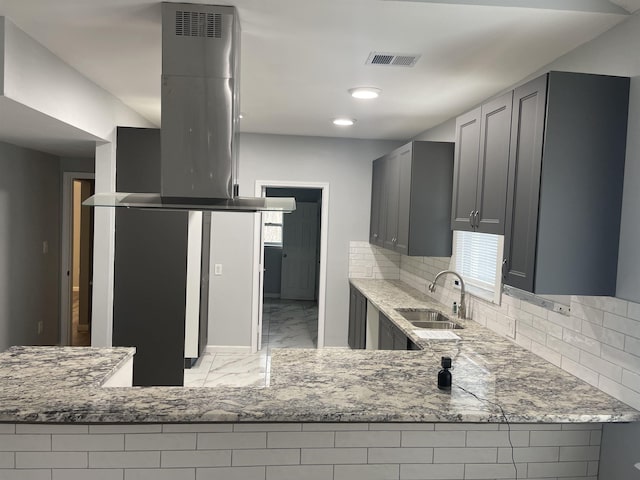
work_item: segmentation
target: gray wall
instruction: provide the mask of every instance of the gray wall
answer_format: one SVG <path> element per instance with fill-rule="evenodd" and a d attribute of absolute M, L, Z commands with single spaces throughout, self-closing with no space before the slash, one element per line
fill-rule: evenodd
<path fill-rule="evenodd" d="M 253 241 L 254 214 L 244 213 L 227 213 L 213 212 L 211 224 L 210 289 L 209 302 L 209 323 L 207 344 L 211 346 L 246 347 L 251 346 L 251 326 L 253 307 L 252 303 L 254 262 Z M 222 264 L 222 275 L 214 275 L 214 264 Z"/>
<path fill-rule="evenodd" d="M 95 173 L 95 163 L 94 158 L 83 158 L 61 157 L 60 160 L 60 172 L 80 172 Z"/>
<path fill-rule="evenodd" d="M 59 297 L 60 207 L 60 163 L 58 157 L 0 142 L 0 351 L 12 345 L 55 344 L 58 340 Z M 37 323 L 43 321 L 43 334 L 37 335 Z M 48 242 L 48 253 L 43 254 L 43 241 Z"/>
<path fill-rule="evenodd" d="M 271 180 L 299 182 L 329 182 L 328 239 L 326 301 L 325 346 L 347 346 L 348 308 L 348 265 L 349 241 L 354 240 L 368 241 L 371 186 L 371 165 L 373 160 L 392 150 L 404 142 L 252 134 L 242 134 L 240 152 L 240 194 L 244 196 L 254 196 L 256 180 Z"/>
<path fill-rule="evenodd" d="M 640 437 L 640 423 L 632 423 L 630 424 L 605 424 L 603 427 L 603 434 L 598 478 L 601 480 L 625 480 L 640 479 L 640 472 L 633 465 L 640 462 L 640 451 L 638 444 Z"/>

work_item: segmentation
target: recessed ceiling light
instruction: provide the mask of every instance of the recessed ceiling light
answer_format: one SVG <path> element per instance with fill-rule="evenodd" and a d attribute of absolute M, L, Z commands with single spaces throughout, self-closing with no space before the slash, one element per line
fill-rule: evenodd
<path fill-rule="evenodd" d="M 381 93 L 381 89 L 373 87 L 355 87 L 357 88 L 352 88 L 348 90 L 352 97 L 360 99 L 374 99 L 378 97 Z"/>
<path fill-rule="evenodd" d="M 346 118 L 337 118 L 333 120 L 333 124 L 339 126 L 351 126 L 355 123 L 356 119 Z"/>

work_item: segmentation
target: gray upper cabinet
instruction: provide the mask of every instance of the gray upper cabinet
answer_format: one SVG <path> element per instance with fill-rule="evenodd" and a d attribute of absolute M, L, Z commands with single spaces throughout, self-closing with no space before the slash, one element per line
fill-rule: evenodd
<path fill-rule="evenodd" d="M 452 233 L 450 227 L 451 203 L 451 192 L 453 169 L 453 144 L 446 142 L 421 142 L 416 141 L 408 144 L 373 162 L 370 235 L 370 243 L 407 255 L 422 256 L 451 256 L 451 239 Z"/>
<path fill-rule="evenodd" d="M 505 236 L 504 283 L 531 292 L 542 294 L 615 295 L 628 110 L 629 78 L 559 72 L 552 72 L 514 90 Z"/>
<path fill-rule="evenodd" d="M 455 230 L 475 231 L 494 234 L 503 234 L 507 196 L 507 186 L 512 108 L 512 92 L 509 92 L 459 117 L 456 123 L 456 143 L 453 200 L 451 227 Z"/>

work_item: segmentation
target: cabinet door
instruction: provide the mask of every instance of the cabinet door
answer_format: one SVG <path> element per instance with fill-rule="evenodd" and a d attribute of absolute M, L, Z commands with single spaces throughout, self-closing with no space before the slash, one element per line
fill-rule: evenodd
<path fill-rule="evenodd" d="M 393 330 L 393 350 L 407 350 L 408 342 L 408 338 L 399 328 L 392 324 Z"/>
<path fill-rule="evenodd" d="M 398 153 L 394 153 L 392 156 L 388 156 L 385 161 L 385 181 L 387 194 L 386 197 L 386 216 L 384 238 L 384 242 L 383 246 L 388 249 L 394 249 L 397 240 L 398 224 L 399 185 L 400 166 Z"/>
<path fill-rule="evenodd" d="M 383 195 L 383 175 L 384 159 L 378 159 L 373 162 L 372 173 L 372 188 L 371 203 L 370 226 L 370 235 L 369 239 L 370 243 L 380 246 L 382 244 L 381 227 L 381 203 Z"/>
<path fill-rule="evenodd" d="M 544 134 L 547 82 L 546 75 L 514 90 L 513 104 L 508 191 L 505 230 L 503 277 L 506 284 L 528 291 L 533 291 L 538 218 L 539 193 Z"/>
<path fill-rule="evenodd" d="M 357 306 L 356 291 L 354 287 L 350 285 L 349 315 L 348 332 L 348 344 L 351 349 L 356 348 L 356 310 Z"/>
<path fill-rule="evenodd" d="M 410 213 L 412 162 L 412 155 L 413 153 L 412 144 L 408 144 L 406 149 L 402 150 L 396 159 L 398 166 L 398 199 L 397 222 L 395 250 L 404 255 L 408 255 L 410 220 Z"/>
<path fill-rule="evenodd" d="M 380 312 L 379 319 L 379 335 L 378 350 L 392 350 L 394 347 L 394 341 L 392 332 L 391 327 L 392 325 L 390 320 L 384 315 Z"/>
<path fill-rule="evenodd" d="M 356 329 L 355 342 L 356 348 L 363 349 L 366 347 L 366 327 L 367 305 L 367 301 L 365 296 L 360 293 L 361 292 L 356 291 Z"/>
<path fill-rule="evenodd" d="M 456 137 L 455 141 L 453 191 L 452 204 L 452 216 L 451 229 L 456 230 L 474 231 L 473 213 L 476 209 L 476 204 L 478 177 L 478 162 L 480 135 L 481 109 L 477 108 L 459 117 L 456 122 Z"/>
<path fill-rule="evenodd" d="M 493 234 L 504 234 L 504 224 L 506 208 L 509 165 L 509 157 L 513 91 L 485 104 L 481 108 L 480 147 L 478 169 L 478 180 L 476 200 L 476 210 L 478 214 L 475 220 L 476 231 Z"/>

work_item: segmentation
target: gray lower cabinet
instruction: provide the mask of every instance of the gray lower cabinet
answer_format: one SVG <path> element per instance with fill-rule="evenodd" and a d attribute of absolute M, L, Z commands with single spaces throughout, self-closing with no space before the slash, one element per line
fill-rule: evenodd
<path fill-rule="evenodd" d="M 453 174 L 453 156 L 454 144 L 446 142 L 423 142 L 415 141 L 401 147 L 373 162 L 370 234 L 370 243 L 407 255 L 420 256 L 451 256 L 451 246 L 452 234 L 450 227 L 451 203 L 451 190 Z"/>
<path fill-rule="evenodd" d="M 366 330 L 367 302 L 366 297 L 354 287 L 350 286 L 349 318 L 348 345 L 353 349 L 364 349 L 366 346 Z"/>
<path fill-rule="evenodd" d="M 507 200 L 507 187 L 513 92 L 509 92 L 459 117 L 456 122 L 455 162 L 451 225 L 451 229 L 496 234 L 504 234 L 506 204 Z"/>
<path fill-rule="evenodd" d="M 615 295 L 628 110 L 629 78 L 559 72 L 551 72 L 514 90 L 505 234 L 503 273 L 504 283 L 527 291 L 542 294 Z"/>
<path fill-rule="evenodd" d="M 418 349 L 408 338 L 392 321 L 387 318 L 384 314 L 380 313 L 379 318 L 379 326 L 378 349 L 381 350 L 399 350 Z M 410 344 L 416 348 L 409 348 Z"/>

